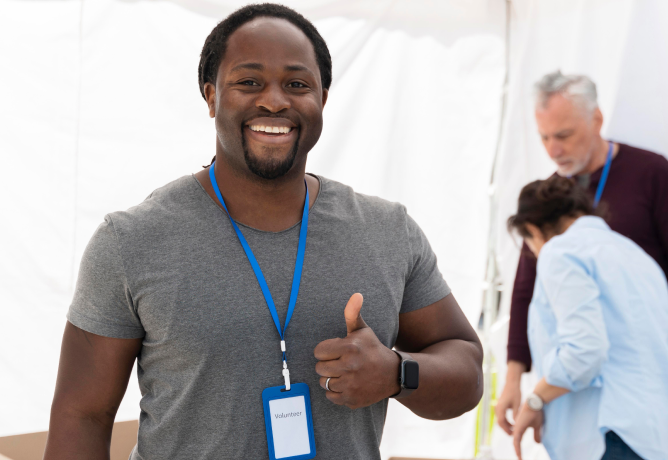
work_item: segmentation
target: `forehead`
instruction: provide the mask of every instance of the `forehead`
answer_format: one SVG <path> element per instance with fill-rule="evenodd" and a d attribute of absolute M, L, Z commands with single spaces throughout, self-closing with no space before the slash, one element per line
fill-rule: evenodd
<path fill-rule="evenodd" d="M 225 55 L 220 65 L 220 70 L 231 69 L 243 63 L 259 63 L 267 67 L 283 67 L 291 65 L 299 65 L 306 66 L 319 76 L 319 71 L 316 60 L 314 47 L 306 35 L 295 25 L 284 19 L 269 17 L 259 17 L 243 25 L 231 34 L 228 40 Z"/>
<path fill-rule="evenodd" d="M 560 94 L 550 96 L 545 105 L 539 104 L 536 108 L 536 118 L 539 124 L 550 124 L 573 123 L 586 122 L 583 109 L 570 99 Z"/>

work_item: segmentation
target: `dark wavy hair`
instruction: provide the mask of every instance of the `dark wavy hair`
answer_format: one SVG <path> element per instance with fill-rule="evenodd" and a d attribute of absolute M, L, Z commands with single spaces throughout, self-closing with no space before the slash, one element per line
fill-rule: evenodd
<path fill-rule="evenodd" d="M 555 175 L 545 180 L 538 180 L 525 185 L 519 195 L 517 213 L 508 219 L 507 226 L 509 231 L 515 230 L 524 238 L 531 238 L 526 226 L 529 222 L 539 228 L 543 234 L 548 235 L 558 232 L 558 225 L 562 217 L 577 217 L 581 215 L 603 215 L 602 205 L 595 211 L 586 190 L 572 179 Z"/>
<path fill-rule="evenodd" d="M 259 17 L 268 17 L 285 19 L 300 29 L 312 43 L 315 53 L 316 61 L 320 70 L 322 87 L 329 90 L 332 80 L 332 63 L 330 54 L 326 43 L 313 24 L 299 13 L 292 9 L 282 5 L 271 3 L 263 3 L 261 4 L 251 4 L 243 7 L 230 14 L 214 28 L 206 39 L 201 53 L 198 71 L 199 88 L 202 95 L 205 99 L 204 88 L 205 83 L 215 83 L 219 66 L 224 57 L 228 40 L 232 33 L 245 24 Z"/>

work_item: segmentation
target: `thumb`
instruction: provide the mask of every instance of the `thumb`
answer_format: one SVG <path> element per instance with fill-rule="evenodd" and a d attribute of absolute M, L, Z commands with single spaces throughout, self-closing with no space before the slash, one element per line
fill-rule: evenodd
<path fill-rule="evenodd" d="M 363 297 L 359 292 L 352 295 L 347 304 L 344 311 L 344 315 L 348 334 L 360 329 L 368 327 L 361 316 L 361 310 L 363 302 Z"/>

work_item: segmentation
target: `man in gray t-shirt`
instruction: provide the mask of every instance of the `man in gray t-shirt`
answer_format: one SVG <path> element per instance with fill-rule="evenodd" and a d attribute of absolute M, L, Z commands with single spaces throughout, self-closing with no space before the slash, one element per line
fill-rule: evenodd
<path fill-rule="evenodd" d="M 265 389 L 286 384 L 279 336 L 258 280 L 232 224 L 233 218 L 256 258 L 274 302 L 280 325 L 286 324 L 306 196 L 309 200 L 308 227 L 300 287 L 285 339 L 290 381 L 308 385 L 317 459 L 378 459 L 388 397 L 396 397 L 416 414 L 433 419 L 452 418 L 476 406 L 481 394 L 481 346 L 437 268 L 436 259 L 423 233 L 401 205 L 356 193 L 340 183 L 305 173 L 306 156 L 321 135 L 323 110 L 331 80 L 331 61 L 324 41 L 309 22 L 289 8 L 266 4 L 244 7 L 219 24 L 206 40 L 200 65 L 200 87 L 217 127 L 215 164 L 192 176 L 184 176 L 153 192 L 143 203 L 128 210 L 107 215 L 86 248 L 65 332 L 45 459 L 106 458 L 115 412 L 122 399 L 135 358 L 142 397 L 138 441 L 130 459 L 263 459 L 272 453 L 265 426 L 262 394 Z M 230 216 L 217 196 L 209 173 L 213 173 Z M 407 362 L 419 362 L 419 372 Z"/>

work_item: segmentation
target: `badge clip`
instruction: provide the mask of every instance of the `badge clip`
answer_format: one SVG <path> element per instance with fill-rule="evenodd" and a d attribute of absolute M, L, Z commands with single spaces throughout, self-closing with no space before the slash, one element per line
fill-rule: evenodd
<path fill-rule="evenodd" d="M 283 364 L 284 369 L 283 367 L 282 373 L 284 377 L 285 385 L 285 391 L 290 391 L 290 375 L 289 370 L 288 370 L 286 361 L 284 361 Z"/>

